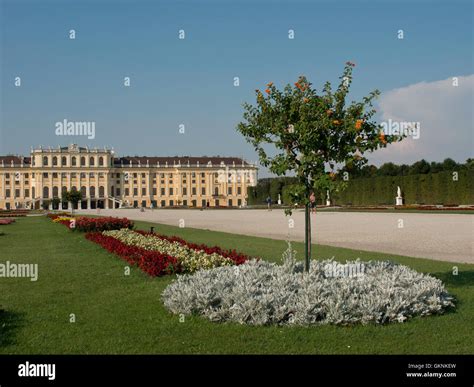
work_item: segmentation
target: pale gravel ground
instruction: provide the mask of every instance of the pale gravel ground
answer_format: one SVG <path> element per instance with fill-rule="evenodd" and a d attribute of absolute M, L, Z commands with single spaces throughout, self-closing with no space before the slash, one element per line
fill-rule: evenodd
<path fill-rule="evenodd" d="M 312 233 L 313 243 L 357 249 L 454 262 L 474 263 L 474 232 L 474 216 L 461 214 L 377 213 L 347 212 L 343 213 L 329 212 L 319 212 L 312 215 Z M 113 210 L 100 210 L 100 215 L 116 216 L 177 226 L 182 218 L 186 227 L 196 228 L 277 239 L 286 239 L 289 232 L 291 240 L 304 241 L 304 213 L 300 211 L 294 212 L 291 217 L 285 217 L 283 210 L 206 210 L 202 211 L 185 209 L 181 210 L 161 209 L 152 211 L 148 209 L 143 213 L 136 209 L 117 209 Z M 89 214 L 97 214 L 97 210 L 82 210 L 78 213 Z M 294 219 L 294 228 L 289 228 L 289 218 Z M 403 220 L 403 228 L 398 228 L 399 219 Z"/>

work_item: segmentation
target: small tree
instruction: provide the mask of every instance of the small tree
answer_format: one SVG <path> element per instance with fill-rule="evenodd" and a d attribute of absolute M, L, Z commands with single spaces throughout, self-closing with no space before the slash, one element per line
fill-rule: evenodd
<path fill-rule="evenodd" d="M 58 197 L 54 197 L 51 202 L 53 207 L 53 211 L 55 209 L 59 209 L 59 204 L 60 206 L 61 201 Z"/>
<path fill-rule="evenodd" d="M 324 85 L 322 93 L 318 94 L 306 77 L 301 76 L 293 86 L 288 84 L 283 90 L 279 90 L 271 81 L 268 85 L 264 93 L 256 89 L 256 105 L 244 103 L 244 121 L 238 124 L 237 129 L 256 150 L 261 164 L 278 176 L 293 172 L 298 180 L 291 195 L 298 203 L 305 205 L 305 270 L 309 271 L 311 252 L 311 229 L 309 199 L 311 192 L 334 188 L 330 183 L 336 181 L 338 168 L 345 167 L 349 169 L 362 167 L 368 160 L 362 156 L 366 151 L 373 151 L 401 138 L 397 136 L 386 136 L 381 129 L 372 119 L 375 113 L 372 102 L 380 93 L 376 89 L 359 102 L 346 102 L 352 80 L 353 63 L 347 62 L 337 88 L 334 92 L 329 81 Z M 276 149 L 276 153 L 268 154 L 268 145 L 273 145 Z"/>
<path fill-rule="evenodd" d="M 72 212 L 70 213 L 74 214 L 74 206 L 78 204 L 82 199 L 82 195 L 79 191 L 75 190 L 70 190 L 72 191 L 64 191 L 62 194 L 62 200 L 65 202 L 71 202 L 72 204 Z"/>

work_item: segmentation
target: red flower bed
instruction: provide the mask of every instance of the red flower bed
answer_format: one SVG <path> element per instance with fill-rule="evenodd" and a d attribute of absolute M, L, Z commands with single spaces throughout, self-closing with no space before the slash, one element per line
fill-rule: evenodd
<path fill-rule="evenodd" d="M 100 245 L 107 250 L 119 256 L 132 265 L 136 265 L 143 271 L 153 277 L 166 275 L 181 272 L 182 270 L 178 260 L 174 257 L 160 253 L 156 251 L 150 251 L 134 246 L 127 245 L 112 237 L 102 235 L 100 232 L 92 232 L 86 234 L 86 238 Z"/>
<path fill-rule="evenodd" d="M 180 237 L 174 236 L 168 236 L 137 230 L 137 232 L 143 235 L 151 235 L 160 239 L 166 240 L 170 242 L 176 242 L 191 249 L 196 250 L 201 250 L 209 254 L 216 253 L 224 257 L 232 260 L 236 265 L 240 265 L 249 260 L 248 256 L 235 250 L 225 250 L 217 246 L 210 247 L 204 244 L 197 244 L 188 242 Z"/>
<path fill-rule="evenodd" d="M 12 223 L 16 221 L 13 219 L 0 219 L 0 225 L 7 225 Z"/>
<path fill-rule="evenodd" d="M 80 217 L 76 219 L 75 228 L 80 231 L 89 232 L 94 232 L 114 230 L 118 230 L 123 228 L 127 228 L 129 229 L 133 228 L 133 222 L 126 218 L 103 217 L 95 218 L 84 217 Z"/>

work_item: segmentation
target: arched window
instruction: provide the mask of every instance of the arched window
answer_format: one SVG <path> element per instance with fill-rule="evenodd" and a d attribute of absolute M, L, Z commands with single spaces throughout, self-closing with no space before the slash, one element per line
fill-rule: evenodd
<path fill-rule="evenodd" d="M 35 187 L 32 187 L 32 198 L 35 199 Z"/>
<path fill-rule="evenodd" d="M 87 165 L 86 164 L 86 159 L 85 157 L 81 157 L 80 161 L 80 165 L 83 166 Z"/>
<path fill-rule="evenodd" d="M 59 190 L 57 186 L 56 186 L 54 187 L 53 188 L 53 198 L 58 198 L 59 196 Z"/>
<path fill-rule="evenodd" d="M 63 196 L 67 191 L 67 187 L 66 186 L 62 186 L 62 190 L 61 197 L 63 197 Z"/>
<path fill-rule="evenodd" d="M 99 189 L 99 197 L 102 197 L 100 198 L 104 197 L 105 191 L 103 186 L 100 186 Z"/>
<path fill-rule="evenodd" d="M 48 158 L 49 157 L 45 156 L 43 158 L 43 164 L 44 166 L 48 166 Z"/>
<path fill-rule="evenodd" d="M 82 186 L 81 189 L 81 194 L 83 199 L 85 199 L 87 196 L 87 191 L 85 186 Z"/>
<path fill-rule="evenodd" d="M 104 164 L 104 159 L 101 155 L 101 157 L 99 157 L 99 166 L 103 166 Z"/>
<path fill-rule="evenodd" d="M 89 165 L 92 166 L 96 165 L 95 164 L 95 160 L 94 157 L 90 157 Z"/>
<path fill-rule="evenodd" d="M 45 199 L 49 198 L 49 188 L 47 187 L 43 187 L 43 198 L 47 198 Z"/>
<path fill-rule="evenodd" d="M 74 155 L 71 160 L 71 164 L 72 166 L 76 166 L 77 160 L 76 162 L 76 158 Z"/>
<path fill-rule="evenodd" d="M 90 192 L 90 197 L 93 198 L 95 197 L 95 187 L 93 186 L 91 186 L 89 190 Z"/>
<path fill-rule="evenodd" d="M 64 155 L 61 160 L 62 166 L 66 166 L 67 164 L 67 159 Z"/>
<path fill-rule="evenodd" d="M 58 164 L 58 158 L 55 156 L 54 156 L 52 161 L 52 165 L 55 166 L 59 165 Z"/>
<path fill-rule="evenodd" d="M 76 186 L 72 186 L 71 189 L 71 191 L 77 191 L 77 187 Z"/>
<path fill-rule="evenodd" d="M 219 191 L 218 187 L 215 187 L 214 193 L 216 196 L 219 195 Z"/>

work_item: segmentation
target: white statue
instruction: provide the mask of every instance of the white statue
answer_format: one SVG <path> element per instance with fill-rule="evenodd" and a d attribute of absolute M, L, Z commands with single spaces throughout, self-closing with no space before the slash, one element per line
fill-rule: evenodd
<path fill-rule="evenodd" d="M 331 204 L 329 192 L 329 190 L 327 190 L 326 201 L 326 206 L 330 206 Z"/>
<path fill-rule="evenodd" d="M 403 199 L 401 193 L 401 189 L 398 185 L 397 189 L 396 204 L 396 206 L 400 206 L 403 205 Z"/>
<path fill-rule="evenodd" d="M 278 205 L 281 205 L 282 201 L 281 203 L 281 197 L 279 193 L 278 196 Z"/>

